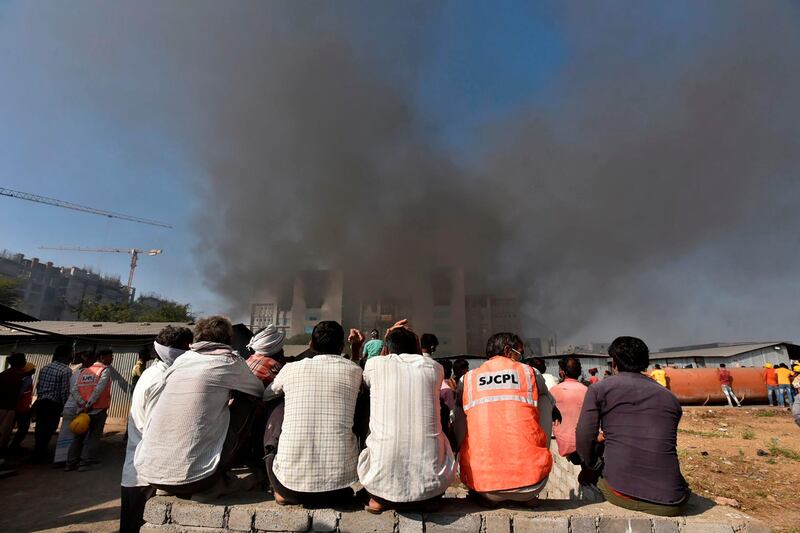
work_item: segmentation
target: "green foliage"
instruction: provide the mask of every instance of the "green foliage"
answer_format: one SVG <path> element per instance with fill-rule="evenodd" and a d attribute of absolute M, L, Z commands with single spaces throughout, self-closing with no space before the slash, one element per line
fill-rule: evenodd
<path fill-rule="evenodd" d="M 195 320 L 190 311 L 190 304 L 180 304 L 173 302 L 164 302 L 157 308 L 142 305 L 138 301 L 131 304 L 123 303 L 108 303 L 104 304 L 86 300 L 82 305 L 79 314 L 79 320 L 103 322 L 187 322 Z"/>
<path fill-rule="evenodd" d="M 755 434 L 753 430 L 749 428 L 745 428 L 742 433 L 742 438 L 745 440 L 752 440 L 755 438 Z"/>
<path fill-rule="evenodd" d="M 724 433 L 719 433 L 702 431 L 685 429 L 680 429 L 679 427 L 678 432 L 689 435 L 705 437 L 716 438 L 731 438 L 731 436 Z"/>
<path fill-rule="evenodd" d="M 308 345 L 311 340 L 311 334 L 307 333 L 301 333 L 288 338 L 285 342 L 285 344 L 290 345 Z"/>
<path fill-rule="evenodd" d="M 800 453 L 788 448 L 783 448 L 779 446 L 779 442 L 777 438 L 772 438 L 768 449 L 770 453 L 774 456 L 779 456 L 787 458 L 796 461 L 800 462 Z"/>
<path fill-rule="evenodd" d="M 11 307 L 16 307 L 20 301 L 19 289 L 21 284 L 19 280 L 15 278 L 0 276 L 0 304 L 1 304 Z"/>
<path fill-rule="evenodd" d="M 758 410 L 754 415 L 754 416 L 759 417 L 774 417 L 776 414 L 776 412 L 772 410 Z"/>

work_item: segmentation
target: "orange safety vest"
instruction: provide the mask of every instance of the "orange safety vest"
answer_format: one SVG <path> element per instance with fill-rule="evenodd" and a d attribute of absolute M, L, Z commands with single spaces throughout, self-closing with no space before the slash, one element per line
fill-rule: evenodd
<path fill-rule="evenodd" d="M 461 448 L 459 457 L 462 481 L 470 488 L 479 492 L 515 489 L 534 485 L 545 479 L 551 471 L 553 459 L 546 445 L 545 435 L 539 424 L 538 393 L 535 376 L 531 367 L 502 356 L 495 356 L 476 369 L 470 371 L 463 377 L 464 387 L 462 400 L 467 422 L 466 438 Z"/>
<path fill-rule="evenodd" d="M 98 362 L 80 372 L 77 385 L 79 394 L 84 401 L 88 401 L 91 397 L 100 379 L 104 372 L 108 371 L 108 367 Z M 111 399 L 111 384 L 109 380 L 106 387 L 101 393 L 97 400 L 91 407 L 93 409 L 106 409 L 110 407 Z"/>

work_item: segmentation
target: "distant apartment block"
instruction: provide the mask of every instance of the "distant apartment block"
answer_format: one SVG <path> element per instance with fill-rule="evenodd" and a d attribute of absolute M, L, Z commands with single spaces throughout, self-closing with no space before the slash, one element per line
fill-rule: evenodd
<path fill-rule="evenodd" d="M 82 303 L 87 299 L 101 303 L 123 303 L 128 301 L 128 294 L 119 278 L 102 276 L 88 270 L 75 267 L 64 267 L 56 266 L 51 262 L 41 263 L 38 258 L 25 258 L 23 254 L 12 254 L 3 250 L 0 254 L 0 276 L 14 278 L 20 281 L 19 293 L 20 301 L 20 310 L 42 320 L 77 320 Z"/>

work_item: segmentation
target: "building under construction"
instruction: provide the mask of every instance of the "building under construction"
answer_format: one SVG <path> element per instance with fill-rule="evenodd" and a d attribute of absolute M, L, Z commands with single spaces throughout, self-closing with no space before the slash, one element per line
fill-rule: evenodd
<path fill-rule="evenodd" d="M 346 328 L 357 328 L 365 332 L 375 328 L 382 332 L 398 320 L 408 318 L 417 333 L 430 332 L 436 334 L 440 342 L 439 351 L 444 354 L 484 353 L 487 338 L 496 331 L 520 331 L 518 302 L 515 296 L 491 294 L 484 289 L 485 283 L 471 277 L 458 268 L 437 268 L 394 291 L 375 291 L 339 270 L 316 270 L 298 272 L 293 281 L 281 289 L 280 294 L 263 294 L 253 302 L 251 308 L 251 328 L 255 331 L 271 323 L 282 329 L 290 336 L 311 332 L 315 324 L 322 320 L 336 320 Z"/>

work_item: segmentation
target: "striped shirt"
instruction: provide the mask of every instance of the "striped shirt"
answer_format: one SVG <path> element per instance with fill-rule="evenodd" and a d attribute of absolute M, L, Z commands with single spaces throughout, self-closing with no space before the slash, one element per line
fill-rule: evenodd
<path fill-rule="evenodd" d="M 53 361 L 42 368 L 39 374 L 36 387 L 37 399 L 42 400 L 49 400 L 63 405 L 67 401 L 70 391 L 70 380 L 72 373 L 69 367 L 65 364 L 59 361 Z"/>
<path fill-rule="evenodd" d="M 340 355 L 320 355 L 286 364 L 280 371 L 265 393 L 265 397 L 283 394 L 285 398 L 285 413 L 276 456 L 273 465 L 273 472 L 281 484 L 293 491 L 317 493 L 349 487 L 358 481 L 356 468 L 359 451 L 358 441 L 353 429 L 355 412 L 362 381 L 362 370 L 358 365 Z"/>
<path fill-rule="evenodd" d="M 442 431 L 440 415 L 440 394 L 444 373 L 442 366 L 430 358 L 415 354 L 391 354 L 387 356 L 369 359 L 365 365 L 364 380 L 370 391 L 370 433 L 366 442 L 368 447 L 360 454 L 358 467 L 359 479 L 370 494 L 394 502 L 413 502 L 428 499 L 442 494 L 455 478 L 455 461 L 448 440 Z"/>

